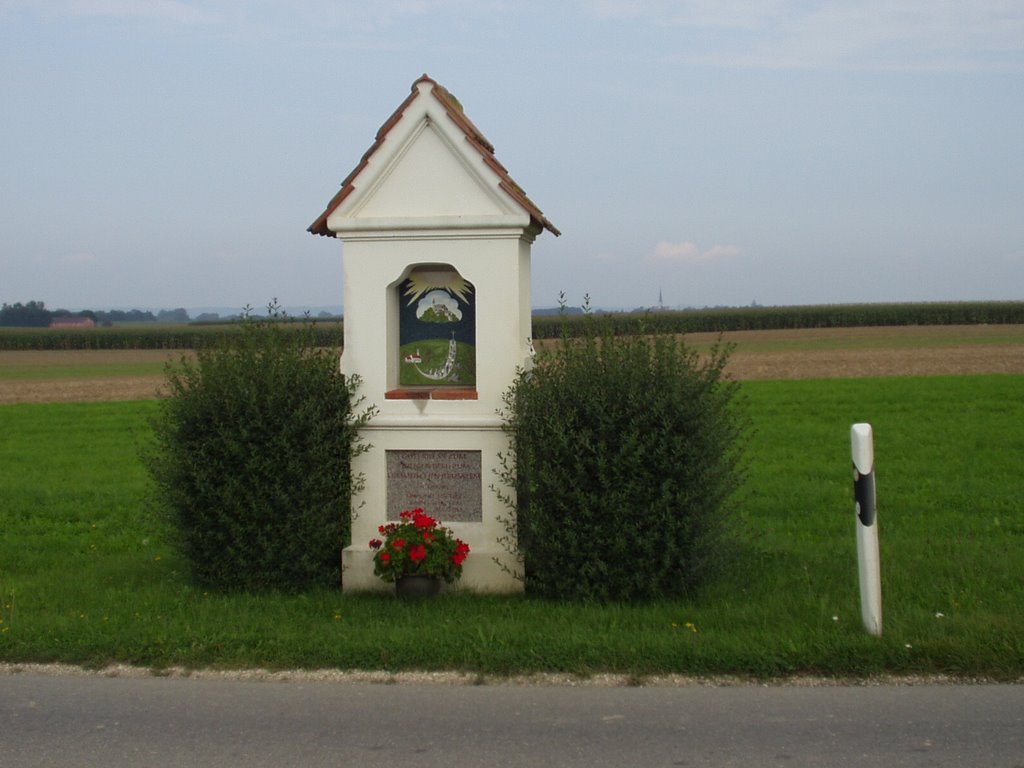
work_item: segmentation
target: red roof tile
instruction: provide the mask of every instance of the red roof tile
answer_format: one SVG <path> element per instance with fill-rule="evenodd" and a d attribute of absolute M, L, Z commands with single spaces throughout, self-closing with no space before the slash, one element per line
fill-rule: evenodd
<path fill-rule="evenodd" d="M 465 114 L 459 101 L 441 85 L 425 74 L 412 85 L 411 93 L 381 127 L 376 134 L 375 141 L 365 153 L 357 166 L 344 180 L 339 191 L 331 200 L 325 210 L 308 228 L 309 233 L 325 236 L 335 235 L 327 227 L 327 218 L 354 190 L 354 180 L 366 166 L 369 159 L 377 150 L 408 107 L 419 95 L 418 85 L 425 82 L 431 84 L 431 92 L 443 107 L 453 122 L 464 134 L 468 142 L 481 156 L 484 163 L 498 175 L 500 188 L 529 214 L 534 224 L 559 236 L 560 232 L 542 213 L 510 176 L 502 164 L 495 158 L 493 146 Z"/>

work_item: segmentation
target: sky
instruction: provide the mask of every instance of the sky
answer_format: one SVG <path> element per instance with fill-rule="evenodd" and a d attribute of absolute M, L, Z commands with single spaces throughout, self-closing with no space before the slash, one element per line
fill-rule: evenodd
<path fill-rule="evenodd" d="M 542 234 L 532 248 L 533 305 L 548 308 L 563 291 L 570 303 L 610 308 L 681 307 L 1024 299 L 1024 3 L 1019 0 L 372 0 L 0 0 L 0 302 L 44 301 L 50 309 L 261 307 L 275 297 L 285 306 L 335 307 L 342 303 L 342 244 L 305 232 L 373 141 L 375 134 L 424 72 L 451 91 L 495 148 L 496 156 L 563 235 Z"/>

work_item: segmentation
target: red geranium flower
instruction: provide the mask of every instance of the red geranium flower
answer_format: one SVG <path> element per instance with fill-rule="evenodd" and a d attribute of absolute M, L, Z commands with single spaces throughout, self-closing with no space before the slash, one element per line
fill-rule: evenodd
<path fill-rule="evenodd" d="M 429 529 L 436 525 L 436 520 L 424 514 L 421 509 L 414 512 L 413 519 L 414 526 L 419 529 Z"/>
<path fill-rule="evenodd" d="M 468 545 L 455 537 L 450 529 L 443 527 L 437 519 L 424 513 L 422 507 L 401 512 L 397 522 L 388 522 L 378 527 L 380 537 L 371 539 L 369 545 L 373 554 L 375 571 L 383 580 L 391 582 L 411 573 L 422 574 L 442 578 L 450 584 L 460 576 L 463 563 L 470 549 Z"/>

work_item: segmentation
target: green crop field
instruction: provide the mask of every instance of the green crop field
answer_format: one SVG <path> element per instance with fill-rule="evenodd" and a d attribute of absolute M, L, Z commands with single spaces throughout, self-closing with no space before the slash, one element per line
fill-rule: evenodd
<path fill-rule="evenodd" d="M 1024 483 L 1019 472 L 1024 440 L 1024 375 L 746 382 L 742 386 L 754 427 L 749 478 L 736 504 L 737 533 L 732 562 L 715 583 L 689 599 L 625 605 L 578 605 L 523 598 L 448 594 L 431 603 L 405 604 L 386 596 L 344 596 L 338 591 L 261 595 L 209 593 L 193 586 L 147 503 L 148 481 L 137 457 L 157 402 L 18 404 L 0 406 L 0 661 L 66 662 L 94 666 L 117 662 L 146 666 L 457 670 L 488 675 L 553 671 L 586 674 L 607 671 L 632 675 L 693 674 L 862 676 L 886 673 L 936 673 L 1007 680 L 1024 676 Z M 859 420 L 875 425 L 885 634 L 870 638 L 860 626 L 848 427 Z"/>

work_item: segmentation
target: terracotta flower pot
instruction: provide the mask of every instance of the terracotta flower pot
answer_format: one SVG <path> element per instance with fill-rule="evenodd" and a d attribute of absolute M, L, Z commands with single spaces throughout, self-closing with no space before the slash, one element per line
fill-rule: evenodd
<path fill-rule="evenodd" d="M 441 587 L 441 582 L 439 578 L 425 575 L 406 575 L 395 580 L 396 593 L 399 598 L 411 598 L 411 599 L 436 596 L 439 592 Z"/>

